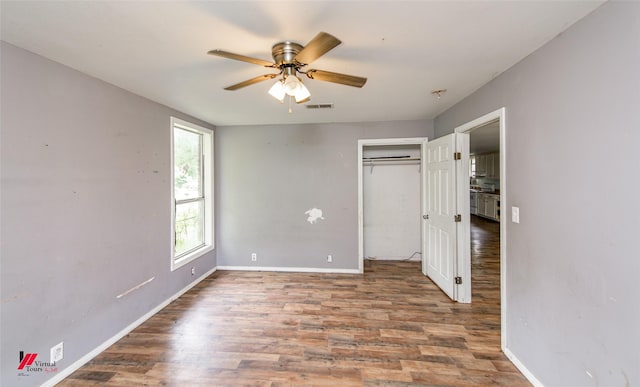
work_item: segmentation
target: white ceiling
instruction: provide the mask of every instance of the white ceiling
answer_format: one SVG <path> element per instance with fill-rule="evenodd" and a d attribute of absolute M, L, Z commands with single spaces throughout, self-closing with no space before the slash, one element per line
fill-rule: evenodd
<path fill-rule="evenodd" d="M 525 57 L 600 5 L 602 1 L 236 1 L 9 1 L 1 0 L 1 39 L 216 125 L 344 122 L 432 119 Z M 207 55 L 208 50 L 218 48 L 271 61 L 271 46 L 279 41 L 290 40 L 305 44 L 320 31 L 326 31 L 344 42 L 309 67 L 367 77 L 368 83 L 361 89 L 313 80 L 304 80 L 312 94 L 312 103 L 334 103 L 334 109 L 309 110 L 295 105 L 293 114 L 266 93 L 273 82 L 267 81 L 236 91 L 224 91 L 223 87 L 269 72 L 260 66 Z M 434 89 L 449 89 L 440 100 L 430 94 Z"/>

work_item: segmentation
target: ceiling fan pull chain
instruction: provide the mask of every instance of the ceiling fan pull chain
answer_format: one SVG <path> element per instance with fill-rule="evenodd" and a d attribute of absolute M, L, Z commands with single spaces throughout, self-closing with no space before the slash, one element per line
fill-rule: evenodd
<path fill-rule="evenodd" d="M 292 112 L 292 102 L 293 96 L 289 96 L 289 108 L 288 113 L 291 114 Z"/>

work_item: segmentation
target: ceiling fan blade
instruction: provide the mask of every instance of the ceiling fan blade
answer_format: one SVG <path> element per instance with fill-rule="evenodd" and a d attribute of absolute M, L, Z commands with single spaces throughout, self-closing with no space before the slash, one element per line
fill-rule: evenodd
<path fill-rule="evenodd" d="M 312 79 L 336 83 L 362 88 L 367 81 L 367 78 L 332 72 L 320 70 L 312 69 L 307 71 L 306 76 Z"/>
<path fill-rule="evenodd" d="M 264 75 L 258 76 L 248 80 L 223 88 L 226 90 L 230 90 L 231 91 L 239 89 L 256 83 L 271 79 L 273 79 L 279 75 L 277 74 L 266 74 Z"/>
<path fill-rule="evenodd" d="M 320 32 L 295 56 L 294 61 L 304 64 L 309 64 L 340 44 L 341 44 L 341 41 L 335 37 L 325 32 Z"/>
<path fill-rule="evenodd" d="M 236 60 L 250 63 L 260 65 L 266 67 L 278 67 L 274 63 L 263 60 L 233 53 L 217 49 L 208 51 L 208 55 L 213 55 Z"/>

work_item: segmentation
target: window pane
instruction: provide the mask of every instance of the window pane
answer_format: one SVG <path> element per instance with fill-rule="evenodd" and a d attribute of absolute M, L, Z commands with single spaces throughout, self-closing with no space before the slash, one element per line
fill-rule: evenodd
<path fill-rule="evenodd" d="M 202 169 L 201 165 L 202 159 L 201 151 L 202 135 L 177 128 L 174 128 L 174 169 L 175 200 L 198 198 L 202 197 Z"/>
<path fill-rule="evenodd" d="M 176 204 L 175 232 L 176 236 L 175 255 L 177 256 L 181 254 L 204 244 L 204 210 L 203 201 Z"/>

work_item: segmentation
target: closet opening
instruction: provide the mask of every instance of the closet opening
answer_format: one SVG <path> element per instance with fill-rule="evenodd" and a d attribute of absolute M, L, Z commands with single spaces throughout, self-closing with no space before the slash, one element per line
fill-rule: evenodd
<path fill-rule="evenodd" d="M 427 138 L 412 138 L 408 139 L 359 140 L 359 201 L 360 271 L 364 272 L 364 262 L 368 260 L 401 261 L 414 261 L 421 262 L 424 243 L 422 224 L 422 218 L 424 201 L 423 146 L 427 142 Z"/>

